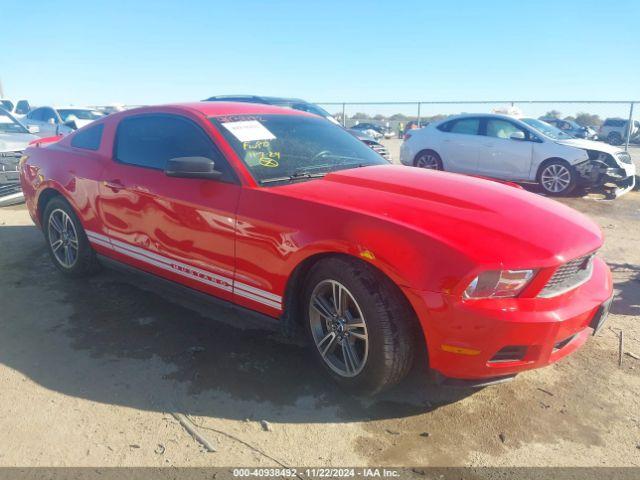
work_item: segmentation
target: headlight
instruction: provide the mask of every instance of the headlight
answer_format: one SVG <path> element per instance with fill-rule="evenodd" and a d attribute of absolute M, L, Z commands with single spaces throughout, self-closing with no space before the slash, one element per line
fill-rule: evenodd
<path fill-rule="evenodd" d="M 535 270 L 505 270 L 501 271 L 491 271 L 483 272 L 470 282 L 464 293 L 465 298 L 498 298 L 513 297 L 519 294 L 526 286 L 533 277 Z"/>

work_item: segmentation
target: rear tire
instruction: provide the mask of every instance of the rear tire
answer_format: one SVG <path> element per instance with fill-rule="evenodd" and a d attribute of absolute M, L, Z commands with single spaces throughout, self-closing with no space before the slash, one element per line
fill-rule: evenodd
<path fill-rule="evenodd" d="M 423 150 L 417 154 L 414 160 L 414 166 L 416 167 L 435 170 L 443 170 L 443 166 L 442 161 L 439 155 L 435 151 L 431 150 Z"/>
<path fill-rule="evenodd" d="M 66 275 L 73 277 L 80 277 L 89 275 L 98 271 L 100 266 L 94 252 L 89 243 L 83 228 L 77 216 L 68 202 L 59 196 L 50 200 L 47 204 L 44 212 L 42 225 L 50 256 L 56 268 Z"/>
<path fill-rule="evenodd" d="M 617 146 L 622 145 L 623 141 L 621 136 L 619 133 L 615 132 L 610 132 L 607 138 L 607 142 L 611 145 Z"/>
<path fill-rule="evenodd" d="M 549 195 L 560 196 L 568 195 L 576 188 L 577 178 L 577 174 L 574 168 L 565 161 L 560 159 L 556 159 L 545 162 L 540 168 L 538 175 L 538 181 L 545 193 Z"/>
<path fill-rule="evenodd" d="M 415 353 L 415 325 L 413 312 L 397 286 L 367 263 L 348 258 L 332 257 L 319 262 L 312 267 L 306 281 L 303 298 L 304 318 L 314 356 L 328 375 L 342 387 L 354 393 L 372 395 L 390 387 L 403 379 L 411 368 Z"/>

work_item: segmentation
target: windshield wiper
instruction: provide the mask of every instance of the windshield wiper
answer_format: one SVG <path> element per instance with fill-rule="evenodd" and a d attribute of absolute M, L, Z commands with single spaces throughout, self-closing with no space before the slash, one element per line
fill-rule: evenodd
<path fill-rule="evenodd" d="M 309 169 L 300 169 L 295 171 L 292 175 L 272 178 L 264 179 L 259 182 L 261 184 L 266 184 L 284 182 L 291 182 L 325 177 L 329 173 L 342 169 L 366 167 L 368 164 L 358 163 L 344 163 L 342 164 L 332 165 L 339 168 L 331 168 L 327 165 L 316 167 L 312 167 Z M 310 171 L 320 168 L 326 168 L 329 167 L 325 172 L 316 172 Z M 346 158 L 356 158 L 354 157 L 343 157 Z"/>
<path fill-rule="evenodd" d="M 324 177 L 328 172 L 317 173 L 305 172 L 295 172 L 294 174 L 289 176 L 277 177 L 265 179 L 260 181 L 260 184 L 265 184 L 283 182 L 292 182 L 297 181 Z"/>

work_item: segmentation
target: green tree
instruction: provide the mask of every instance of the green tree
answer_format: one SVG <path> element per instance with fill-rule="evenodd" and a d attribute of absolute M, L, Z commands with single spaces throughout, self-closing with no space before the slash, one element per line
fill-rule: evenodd
<path fill-rule="evenodd" d="M 371 118 L 369 114 L 364 113 L 360 112 L 358 112 L 351 116 L 352 119 L 364 120 L 369 119 Z"/>
<path fill-rule="evenodd" d="M 389 117 L 389 120 L 394 121 L 404 121 L 408 119 L 409 118 L 405 115 L 401 113 L 397 113 L 392 115 Z"/>
<path fill-rule="evenodd" d="M 575 118 L 576 123 L 582 126 L 599 126 L 603 123 L 601 118 L 596 114 L 591 114 L 584 112 L 579 112 Z"/>
<path fill-rule="evenodd" d="M 550 110 L 552 111 L 548 111 L 543 117 L 544 118 L 561 118 L 562 113 L 556 110 Z"/>

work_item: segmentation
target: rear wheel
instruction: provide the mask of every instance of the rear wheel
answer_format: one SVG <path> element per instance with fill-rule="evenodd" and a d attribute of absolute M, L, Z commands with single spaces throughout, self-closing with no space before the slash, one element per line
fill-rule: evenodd
<path fill-rule="evenodd" d="M 310 271 L 305 289 L 306 324 L 314 355 L 325 371 L 344 388 L 360 394 L 374 394 L 395 384 L 405 377 L 412 364 L 414 356 L 413 314 L 399 290 L 389 279 L 364 262 L 337 257 L 320 261 Z"/>
<path fill-rule="evenodd" d="M 47 203 L 43 217 L 43 228 L 49 252 L 55 266 L 64 273 L 70 276 L 83 276 L 94 272 L 100 268 L 94 252 L 90 245 L 80 222 L 69 203 L 61 197 L 55 197 Z"/>
<path fill-rule="evenodd" d="M 622 144 L 623 143 L 622 136 L 617 132 L 610 132 L 607 138 L 607 143 L 612 144 L 610 145 L 618 146 Z"/>
<path fill-rule="evenodd" d="M 439 155 L 435 151 L 431 150 L 426 150 L 418 153 L 414 160 L 414 166 L 421 168 L 437 170 L 443 170 L 442 161 Z"/>
<path fill-rule="evenodd" d="M 541 167 L 538 178 L 540 184 L 545 193 L 552 195 L 566 195 L 572 192 L 576 186 L 576 174 L 575 169 L 566 162 L 562 160 L 553 160 L 546 163 Z"/>

